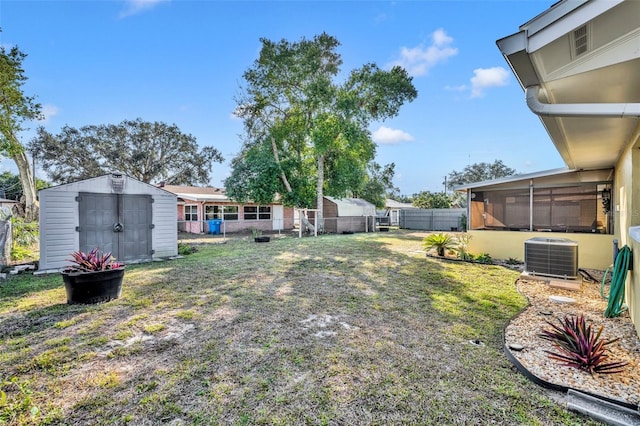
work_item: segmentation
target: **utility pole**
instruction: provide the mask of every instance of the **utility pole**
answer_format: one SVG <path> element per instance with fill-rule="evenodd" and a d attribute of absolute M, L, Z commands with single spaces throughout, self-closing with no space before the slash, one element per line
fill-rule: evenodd
<path fill-rule="evenodd" d="M 444 179 L 444 194 L 448 193 L 447 192 L 447 176 L 445 176 Z"/>

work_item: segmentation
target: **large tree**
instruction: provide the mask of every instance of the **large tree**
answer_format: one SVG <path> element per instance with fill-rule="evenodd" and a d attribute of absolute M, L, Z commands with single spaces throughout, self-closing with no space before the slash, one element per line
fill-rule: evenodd
<path fill-rule="evenodd" d="M 27 121 L 42 119 L 41 105 L 35 101 L 35 96 L 26 96 L 23 91 L 23 86 L 27 79 L 21 64 L 27 55 L 14 46 L 8 49 L 0 44 L 0 154 L 11 158 L 16 164 L 23 190 L 25 209 L 25 221 L 36 221 L 38 217 L 38 205 L 35 182 L 25 148 L 19 140 L 19 134 L 24 130 L 23 123 Z"/>
<path fill-rule="evenodd" d="M 286 205 L 311 208 L 315 200 L 319 208 L 317 224 L 322 225 L 322 195 L 342 197 L 359 189 L 367 174 L 366 166 L 375 156 L 375 144 L 367 127 L 373 122 L 395 116 L 404 102 L 412 100 L 418 95 L 407 72 L 399 66 L 385 72 L 372 63 L 351 72 L 343 83 L 333 82 L 339 73 L 342 60 L 336 50 L 340 43 L 333 37 L 324 33 L 310 40 L 304 39 L 294 43 L 283 40 L 279 42 L 261 39 L 262 47 L 259 57 L 243 75 L 245 86 L 237 100 L 237 115 L 243 119 L 245 131 L 242 150 L 232 163 L 232 174 L 225 182 L 228 195 L 240 201 L 270 202 L 279 194 Z"/>
<path fill-rule="evenodd" d="M 484 162 L 471 164 L 467 166 L 460 172 L 454 170 L 448 175 L 447 184 L 447 188 L 451 190 L 456 186 L 471 183 L 500 178 L 516 174 L 516 170 L 507 166 L 500 160 L 496 160 L 492 163 L 488 163 Z"/>
<path fill-rule="evenodd" d="M 382 166 L 376 162 L 370 162 L 367 166 L 367 175 L 362 183 L 360 191 L 353 193 L 358 197 L 364 199 L 372 203 L 379 208 L 384 208 L 387 198 L 392 198 L 399 193 L 399 189 L 393 184 L 393 180 L 395 173 L 395 162 Z"/>
<path fill-rule="evenodd" d="M 11 200 L 20 200 L 23 195 L 23 189 L 19 174 L 18 176 L 8 171 L 5 171 L 0 174 L 0 197 Z M 49 187 L 49 185 L 46 181 L 36 178 L 36 191 Z"/>
<path fill-rule="evenodd" d="M 429 209 L 444 209 L 452 207 L 452 199 L 448 195 L 443 192 L 437 192 L 423 191 L 413 195 L 412 198 L 412 205 L 418 208 Z"/>
<path fill-rule="evenodd" d="M 30 142 L 30 149 L 39 161 L 43 169 L 54 183 L 66 183 L 109 173 L 117 170 L 146 183 L 165 181 L 169 184 L 184 185 L 208 184 L 212 163 L 224 161 L 218 150 L 210 146 L 200 149 L 194 136 L 184 133 L 175 125 L 170 125 L 160 122 L 145 122 L 139 118 L 135 120 L 126 120 L 118 124 L 90 125 L 77 129 L 66 125 L 57 136 L 40 127 L 36 138 Z"/>

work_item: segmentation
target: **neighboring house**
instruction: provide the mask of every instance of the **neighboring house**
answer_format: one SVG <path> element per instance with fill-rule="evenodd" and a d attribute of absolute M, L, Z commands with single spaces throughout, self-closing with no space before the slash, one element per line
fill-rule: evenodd
<path fill-rule="evenodd" d="M 399 226 L 400 210 L 413 209 L 417 208 L 410 203 L 404 203 L 391 199 L 386 199 L 385 203 L 386 215 L 389 217 L 390 225 Z"/>
<path fill-rule="evenodd" d="M 176 196 L 164 190 L 119 173 L 115 173 L 39 190 L 40 210 L 39 218 L 40 232 L 40 256 L 39 267 L 41 271 L 55 270 L 67 266 L 71 253 L 78 250 L 89 251 L 96 247 L 105 252 L 111 252 L 116 259 L 127 263 L 172 257 L 177 255 Z"/>
<path fill-rule="evenodd" d="M 211 221 L 217 220 L 220 232 L 236 232 L 248 230 L 253 228 L 268 231 L 293 229 L 293 209 L 286 207 L 279 203 L 274 203 L 267 205 L 259 205 L 252 203 L 241 204 L 230 200 L 223 188 L 167 185 L 160 184 L 162 188 L 176 195 L 177 199 L 178 230 L 182 232 L 197 233 L 208 233 L 216 231 L 216 223 Z"/>
<path fill-rule="evenodd" d="M 375 230 L 375 224 L 376 210 L 375 205 L 365 200 L 356 198 L 338 198 L 326 196 L 323 199 L 323 209 L 324 231 L 328 233 L 359 232 L 371 232 Z M 314 216 L 313 212 L 310 212 L 310 221 L 315 224 Z"/>
<path fill-rule="evenodd" d="M 0 198 L 0 208 L 8 207 L 10 211 L 10 209 L 17 204 L 18 204 L 18 201 L 6 199 L 4 198 Z"/>
<path fill-rule="evenodd" d="M 520 27 L 518 32 L 497 41 L 498 46 L 525 92 L 527 105 L 540 119 L 569 170 L 557 173 L 543 173 L 539 176 L 520 177 L 521 181 L 507 181 L 466 186 L 471 220 L 472 250 L 492 253 L 510 245 L 515 249 L 514 241 L 522 242 L 537 231 L 542 233 L 536 235 L 569 237 L 579 242 L 580 267 L 606 268 L 612 261 L 612 239 L 618 239 L 621 246 L 628 245 L 636 253 L 626 287 L 626 300 L 632 320 L 640 333 L 640 272 L 640 238 L 640 66 L 640 2 L 615 0 L 562 0 Z M 512 229 L 512 225 L 525 231 L 490 231 L 485 228 Z M 522 258 L 522 248 L 511 256 Z M 517 204 L 523 211 L 508 208 Z M 563 187 L 569 194 L 562 195 Z M 587 223 L 594 218 L 595 224 Z"/>

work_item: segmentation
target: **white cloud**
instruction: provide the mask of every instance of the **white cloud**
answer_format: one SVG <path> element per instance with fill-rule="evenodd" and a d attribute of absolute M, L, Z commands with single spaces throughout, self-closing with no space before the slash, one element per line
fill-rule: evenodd
<path fill-rule="evenodd" d="M 151 9 L 155 7 L 157 4 L 172 1 L 170 0 L 125 0 L 125 5 L 124 10 L 120 13 L 119 17 L 122 18 L 138 14 Z"/>
<path fill-rule="evenodd" d="M 41 111 L 44 117 L 40 122 L 45 123 L 49 122 L 51 118 L 59 114 L 59 108 L 54 105 L 46 104 L 42 106 L 42 110 Z"/>
<path fill-rule="evenodd" d="M 380 128 L 373 132 L 372 136 L 374 141 L 381 144 L 388 144 L 386 145 L 397 144 L 404 142 L 413 141 L 414 137 L 408 133 L 398 129 L 394 129 L 382 126 Z"/>
<path fill-rule="evenodd" d="M 504 67 L 493 67 L 491 68 L 479 68 L 474 70 L 474 77 L 471 78 L 471 98 L 483 97 L 485 89 L 492 87 L 505 86 L 509 80 L 509 73 Z"/>
<path fill-rule="evenodd" d="M 439 63 L 446 61 L 449 57 L 457 55 L 458 49 L 451 46 L 453 39 L 442 29 L 438 29 L 432 35 L 432 42 L 430 46 L 419 45 L 412 48 L 402 47 L 400 53 L 400 57 L 387 65 L 388 68 L 398 65 L 406 69 L 411 76 L 419 76 L 427 74 L 429 70 Z"/>
<path fill-rule="evenodd" d="M 443 88 L 448 91 L 459 92 L 463 92 L 467 90 L 468 89 L 467 85 L 466 85 L 462 84 L 464 85 L 454 86 L 450 86 L 448 85 Z"/>

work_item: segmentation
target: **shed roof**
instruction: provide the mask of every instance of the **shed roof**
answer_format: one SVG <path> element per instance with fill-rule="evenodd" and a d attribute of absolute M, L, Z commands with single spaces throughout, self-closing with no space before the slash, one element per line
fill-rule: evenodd
<path fill-rule="evenodd" d="M 400 209 L 404 208 L 406 209 L 413 208 L 417 208 L 410 203 L 404 203 L 391 199 L 386 199 L 385 204 L 385 208 Z"/>
<path fill-rule="evenodd" d="M 71 191 L 88 192 L 93 192 L 98 190 L 98 188 L 107 189 L 113 191 L 112 184 L 114 180 L 124 184 L 124 193 L 126 193 L 128 187 L 134 187 L 147 193 L 152 193 L 168 195 L 175 195 L 164 189 L 137 179 L 119 172 L 113 172 L 111 173 L 90 178 L 53 186 L 41 190 L 38 192 L 55 192 L 60 191 L 67 192 Z"/>
<path fill-rule="evenodd" d="M 338 216 L 361 216 L 365 215 L 372 216 L 376 216 L 376 210 L 375 205 L 363 199 L 355 198 L 338 198 L 326 196 L 324 198 L 336 204 L 338 211 Z"/>

